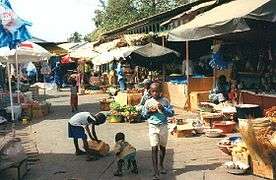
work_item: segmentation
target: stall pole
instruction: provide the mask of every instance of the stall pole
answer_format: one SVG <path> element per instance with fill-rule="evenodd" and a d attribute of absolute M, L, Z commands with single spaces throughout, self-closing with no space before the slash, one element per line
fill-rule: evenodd
<path fill-rule="evenodd" d="M 46 78 L 44 73 L 43 77 L 44 83 L 44 100 L 46 100 Z"/>
<path fill-rule="evenodd" d="M 18 60 L 17 47 L 15 53 L 16 66 L 16 70 L 17 84 L 17 101 L 19 105 L 20 103 L 20 86 L 19 71 L 19 64 Z"/>
<path fill-rule="evenodd" d="M 162 64 L 162 77 L 164 83 L 165 81 L 165 66 L 166 65 Z M 162 46 L 165 47 L 165 39 L 163 35 L 162 38 Z"/>
<path fill-rule="evenodd" d="M 190 65 L 189 60 L 189 43 L 190 42 L 186 41 L 186 46 L 185 44 L 186 52 L 186 59 L 185 57 L 186 61 L 186 69 L 187 85 L 187 89 L 186 93 L 184 92 L 187 96 L 187 101 L 185 107 L 186 108 L 190 108 L 190 99 L 189 92 L 190 94 L 189 90 L 190 92 L 189 87 L 189 81 L 190 83 L 189 76 L 190 72 L 189 71 L 189 63 Z"/>
<path fill-rule="evenodd" d="M 190 75 L 189 68 L 189 63 L 190 65 L 189 60 L 189 43 L 190 42 L 186 41 L 186 47 L 185 45 L 186 49 L 186 72 L 187 82 L 189 85 L 189 73 Z"/>
<path fill-rule="evenodd" d="M 15 127 L 15 123 L 14 120 L 15 122 L 14 112 L 13 97 L 12 90 L 11 79 L 10 64 L 9 62 L 7 63 L 8 77 L 9 90 L 10 96 L 11 111 L 12 125 L 12 136 L 14 139 L 15 135 L 15 130 L 14 125 Z"/>
<path fill-rule="evenodd" d="M 12 92 L 11 77 L 10 67 L 10 63 L 9 62 L 7 63 L 8 77 L 9 89 L 10 97 L 11 111 L 12 121 L 14 121 L 15 120 L 14 113 L 13 97 Z"/>

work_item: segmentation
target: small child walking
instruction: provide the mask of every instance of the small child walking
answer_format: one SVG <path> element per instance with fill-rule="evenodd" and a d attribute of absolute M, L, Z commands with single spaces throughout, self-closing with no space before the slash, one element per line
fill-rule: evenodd
<path fill-rule="evenodd" d="M 115 143 L 114 151 L 116 156 L 117 162 L 117 170 L 114 174 L 114 176 L 121 176 L 123 175 L 122 170 L 125 164 L 127 164 L 127 169 L 133 168 L 131 170 L 132 173 L 137 174 L 138 174 L 138 170 L 136 160 L 136 149 L 127 142 L 125 140 L 125 135 L 122 133 L 117 133 L 115 136 Z"/>
<path fill-rule="evenodd" d="M 149 126 L 149 134 L 150 144 L 152 148 L 152 158 L 154 173 L 153 179 L 156 180 L 160 179 L 160 173 L 162 174 L 166 174 L 166 171 L 163 164 L 166 152 L 166 148 L 168 136 L 168 127 L 167 125 L 168 117 L 172 117 L 174 115 L 174 111 L 166 98 L 162 96 L 162 89 L 160 84 L 158 83 L 154 83 L 150 85 L 150 92 L 151 98 L 146 101 L 142 113 L 147 119 Z M 160 159 L 158 164 L 158 152 L 160 148 Z M 159 170 L 160 167 L 160 172 Z"/>
<path fill-rule="evenodd" d="M 74 78 L 71 82 L 70 92 L 71 94 L 71 98 L 70 105 L 71 103 L 72 112 L 78 111 L 78 90 L 77 83 L 75 79 Z"/>

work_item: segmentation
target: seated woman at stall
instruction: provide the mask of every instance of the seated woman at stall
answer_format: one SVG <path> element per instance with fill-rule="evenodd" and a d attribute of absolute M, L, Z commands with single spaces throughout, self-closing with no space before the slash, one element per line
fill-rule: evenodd
<path fill-rule="evenodd" d="M 218 103 L 226 101 L 228 99 L 228 95 L 230 88 L 230 86 L 226 79 L 227 78 L 223 75 L 221 75 L 218 79 L 216 86 L 212 91 L 210 95 L 209 94 L 209 99 L 214 103 L 218 104 Z"/>

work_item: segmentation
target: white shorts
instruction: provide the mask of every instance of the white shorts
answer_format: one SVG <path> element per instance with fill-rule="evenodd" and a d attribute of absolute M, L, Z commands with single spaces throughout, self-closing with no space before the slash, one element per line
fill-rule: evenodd
<path fill-rule="evenodd" d="M 153 146 L 158 146 L 160 145 L 164 147 L 167 145 L 168 135 L 168 128 L 167 124 L 157 125 L 149 124 L 149 134 L 150 144 L 153 148 Z"/>

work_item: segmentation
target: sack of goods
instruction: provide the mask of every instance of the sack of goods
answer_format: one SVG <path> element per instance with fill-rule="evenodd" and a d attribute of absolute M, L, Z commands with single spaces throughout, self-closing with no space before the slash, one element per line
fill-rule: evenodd
<path fill-rule="evenodd" d="M 93 150 L 100 154 L 100 155 L 105 156 L 109 153 L 110 147 L 108 144 L 102 141 L 98 143 L 97 141 L 91 140 L 89 142 L 88 140 L 88 145 L 89 149 Z"/>

